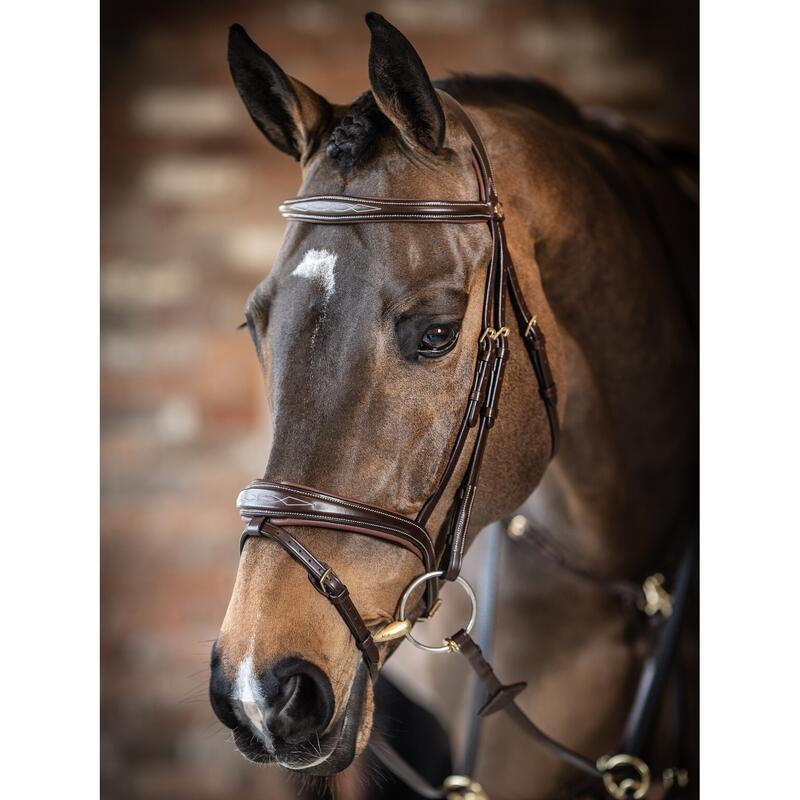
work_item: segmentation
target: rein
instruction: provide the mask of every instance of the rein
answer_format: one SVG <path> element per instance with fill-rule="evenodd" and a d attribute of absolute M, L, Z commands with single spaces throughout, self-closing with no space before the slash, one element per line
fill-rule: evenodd
<path fill-rule="evenodd" d="M 469 634 L 477 616 L 474 592 L 459 574 L 487 441 L 498 415 L 500 393 L 509 352 L 505 305 L 508 294 L 536 378 L 551 435 L 551 458 L 557 450 L 559 434 L 556 388 L 547 356 L 545 337 L 522 294 L 507 245 L 502 207 L 499 201 L 488 155 L 480 136 L 468 114 L 455 99 L 440 90 L 439 95 L 468 133 L 479 186 L 479 199 L 471 201 L 395 199 L 336 195 L 301 197 L 285 201 L 279 211 L 290 221 L 331 225 L 406 222 L 488 225 L 492 248 L 486 274 L 482 314 L 482 326 L 472 383 L 455 441 L 440 478 L 414 520 L 388 510 L 316 489 L 266 478 L 253 481 L 240 493 L 237 503 L 241 516 L 249 520 L 240 538 L 240 553 L 250 537 L 266 537 L 278 543 L 307 573 L 312 586 L 334 606 L 351 633 L 373 680 L 377 677 L 380 660 L 379 647 L 404 636 L 423 650 L 440 653 L 459 652 L 466 658 L 486 689 L 486 699 L 479 711 L 481 717 L 503 710 L 529 736 L 593 779 L 601 779 L 609 795 L 616 798 L 644 798 L 650 783 L 649 768 L 640 758 L 622 753 L 592 761 L 549 737 L 528 718 L 514 700 L 527 684 L 502 684 Z M 288 529 L 297 526 L 313 526 L 371 536 L 411 551 L 421 562 L 424 571 L 404 590 L 396 619 L 372 634 L 350 597 L 348 589 L 329 564 L 317 559 Z M 433 616 L 442 581 L 458 582 L 471 598 L 473 611 L 469 624 L 437 648 L 424 645 L 411 636 L 412 620 Z M 371 745 L 378 759 L 425 798 L 487 798 L 480 786 L 466 775 L 450 776 L 442 787 L 432 787 L 386 743 L 376 737 Z M 438 537 L 432 537 L 426 526 L 462 459 L 472 429 L 475 436 L 463 476 Z M 657 663 L 655 673 L 633 708 L 645 708 L 648 723 L 653 717 L 652 686 L 660 690 L 663 682 Z M 406 611 L 411 595 L 424 585 L 423 608 Z M 673 660 L 676 637 L 670 639 L 666 661 Z M 638 746 L 641 736 L 627 736 Z"/>

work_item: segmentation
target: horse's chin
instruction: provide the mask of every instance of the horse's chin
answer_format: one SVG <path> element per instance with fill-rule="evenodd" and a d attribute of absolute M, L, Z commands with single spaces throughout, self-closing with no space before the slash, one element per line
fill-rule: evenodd
<path fill-rule="evenodd" d="M 269 751 L 261 741 L 254 738 L 251 731 L 240 726 L 234 729 L 234 739 L 239 750 L 247 759 L 257 763 L 277 764 L 298 775 L 330 777 L 346 769 L 356 756 L 359 742 L 367 738 L 361 735 L 362 722 L 366 723 L 365 707 L 367 680 L 367 673 L 363 666 L 356 673 L 348 701 L 339 718 L 324 736 L 314 737 L 313 744 L 299 745 L 274 746 Z"/>

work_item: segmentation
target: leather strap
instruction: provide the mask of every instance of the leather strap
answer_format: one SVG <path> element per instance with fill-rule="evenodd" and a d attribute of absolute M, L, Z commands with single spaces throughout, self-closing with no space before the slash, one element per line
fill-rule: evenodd
<path fill-rule="evenodd" d="M 417 794 L 428 800 L 441 800 L 447 797 L 450 792 L 441 787 L 434 786 L 401 756 L 379 733 L 373 732 L 369 745 L 370 750 L 380 763 Z"/>
<path fill-rule="evenodd" d="M 638 754 L 644 752 L 652 733 L 657 712 L 661 704 L 670 676 L 677 669 L 677 653 L 686 610 L 696 555 L 698 530 L 693 530 L 687 542 L 673 579 L 672 596 L 672 611 L 668 618 L 661 622 L 657 641 L 653 651 L 646 661 L 642 671 L 634 700 L 626 723 L 622 746 L 625 752 Z"/>
<path fill-rule="evenodd" d="M 271 524 L 262 515 L 251 518 L 240 539 L 240 553 L 249 537 L 266 537 L 280 544 L 288 554 L 308 572 L 309 578 L 315 589 L 327 599 L 336 609 L 352 634 L 358 649 L 362 652 L 372 679 L 377 676 L 379 664 L 379 653 L 371 634 L 352 601 L 346 586 L 328 564 L 319 560 L 286 530 Z"/>
<path fill-rule="evenodd" d="M 530 312 L 520 288 L 510 256 L 508 260 L 509 293 L 518 321 L 521 335 L 537 378 L 540 396 L 544 404 L 548 419 L 551 437 L 551 445 L 550 458 L 554 457 L 558 447 L 560 429 L 557 408 L 557 389 L 550 366 L 546 348 L 546 338 L 538 323 L 535 315 Z"/>
<path fill-rule="evenodd" d="M 487 699 L 479 714 L 484 717 L 502 710 L 528 735 L 553 752 L 562 760 L 590 775 L 600 777 L 601 773 L 593 762 L 553 739 L 532 722 L 516 703 L 515 698 L 526 686 L 525 682 L 508 685 L 502 684 L 495 674 L 491 666 L 484 658 L 480 649 L 466 632 L 462 629 L 451 638 L 457 646 L 459 652 L 463 655 L 487 690 Z"/>

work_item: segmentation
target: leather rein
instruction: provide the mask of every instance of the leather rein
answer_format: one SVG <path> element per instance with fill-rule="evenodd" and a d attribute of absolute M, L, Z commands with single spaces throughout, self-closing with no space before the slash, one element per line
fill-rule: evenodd
<path fill-rule="evenodd" d="M 507 293 L 536 378 L 549 425 L 552 457 L 557 450 L 559 434 L 556 388 L 547 356 L 545 337 L 523 296 L 506 242 L 503 210 L 499 201 L 489 159 L 480 135 L 464 108 L 446 92 L 438 93 L 468 133 L 479 186 L 479 199 L 470 201 L 394 199 L 338 195 L 299 197 L 281 203 L 280 212 L 286 219 L 304 223 L 334 225 L 399 222 L 482 224 L 489 228 L 492 250 L 486 273 L 481 329 L 473 377 L 463 417 L 443 472 L 415 519 L 369 504 L 312 488 L 265 478 L 251 482 L 238 496 L 237 508 L 248 523 L 240 537 L 240 553 L 250 537 L 264 537 L 276 542 L 307 572 L 311 585 L 333 605 L 350 631 L 373 680 L 377 677 L 380 661 L 379 647 L 404 636 L 421 648 L 435 652 L 461 652 L 486 687 L 486 701 L 480 711 L 481 717 L 503 709 L 527 734 L 594 779 L 602 778 L 611 797 L 644 797 L 650 780 L 646 765 L 637 758 L 623 754 L 593 762 L 549 737 L 526 716 L 514 700 L 526 684 L 502 685 L 469 633 L 475 620 L 474 593 L 459 574 L 487 441 L 498 415 L 500 393 L 509 352 L 505 307 Z M 350 598 L 348 589 L 329 564 L 316 558 L 288 529 L 299 526 L 312 526 L 370 536 L 407 549 L 420 559 L 424 572 L 405 589 L 397 618 L 373 634 Z M 442 581 L 457 581 L 466 589 L 474 605 L 471 622 L 437 649 L 423 645 L 410 635 L 414 619 L 430 617 L 438 605 L 438 594 Z M 470 777 L 458 776 L 441 788 L 429 785 L 383 741 L 375 739 L 373 750 L 383 763 L 425 797 L 479 797 L 482 790 Z M 432 537 L 426 525 L 455 473 L 473 429 L 477 429 L 464 473 L 438 537 Z M 424 585 L 423 606 L 406 613 L 406 605 L 414 590 Z"/>

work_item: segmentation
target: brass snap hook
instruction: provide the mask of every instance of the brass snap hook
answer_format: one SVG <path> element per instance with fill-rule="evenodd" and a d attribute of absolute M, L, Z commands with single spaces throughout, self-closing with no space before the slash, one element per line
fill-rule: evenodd
<path fill-rule="evenodd" d="M 489 800 L 488 794 L 478 782 L 467 776 L 459 775 L 451 775 L 443 781 L 442 790 L 446 792 L 446 800 Z"/>
<path fill-rule="evenodd" d="M 609 796 L 617 800 L 641 800 L 647 796 L 651 784 L 650 770 L 647 764 L 639 758 L 626 754 L 617 754 L 610 756 L 604 755 L 597 759 L 596 766 L 601 771 L 604 786 Z M 630 775 L 619 780 L 614 776 L 614 771 L 622 771 L 623 767 Z"/>

